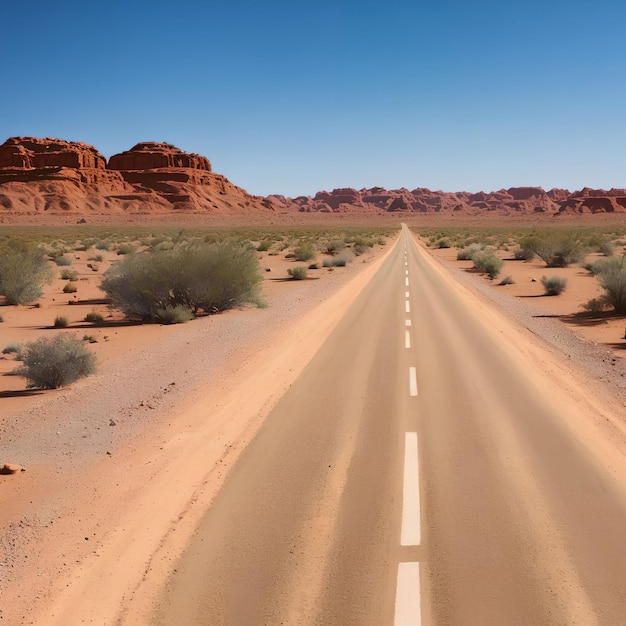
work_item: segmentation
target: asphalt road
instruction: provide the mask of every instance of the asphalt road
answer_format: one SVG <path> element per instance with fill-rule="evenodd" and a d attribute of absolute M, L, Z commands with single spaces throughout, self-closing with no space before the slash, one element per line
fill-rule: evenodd
<path fill-rule="evenodd" d="M 270 414 L 260 432 L 242 454 L 171 578 L 154 615 L 154 624 L 379 626 L 384 625 L 617 625 L 626 623 L 626 504 L 623 491 L 567 426 L 567 417 L 537 391 L 532 379 L 505 347 L 508 338 L 489 328 L 431 265 L 405 228 L 392 252 L 308 366 Z"/>

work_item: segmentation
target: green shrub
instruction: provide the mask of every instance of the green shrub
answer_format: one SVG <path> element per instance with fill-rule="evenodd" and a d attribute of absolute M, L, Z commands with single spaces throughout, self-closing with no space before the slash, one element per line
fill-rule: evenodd
<path fill-rule="evenodd" d="M 173 306 L 168 304 L 164 307 L 156 310 L 154 316 L 154 320 L 163 324 L 177 324 L 186 322 L 194 318 L 194 313 L 187 307 L 183 305 L 177 305 Z"/>
<path fill-rule="evenodd" d="M 95 244 L 95 248 L 98 250 L 109 251 L 111 248 L 111 244 L 108 242 L 100 242 Z"/>
<path fill-rule="evenodd" d="M 353 260 L 352 255 L 345 253 L 343 254 L 324 259 L 323 264 L 324 267 L 342 267 L 346 265 Z"/>
<path fill-rule="evenodd" d="M 336 239 L 330 241 L 326 244 L 325 251 L 329 254 L 334 255 L 342 251 L 346 248 L 346 243 L 342 240 Z"/>
<path fill-rule="evenodd" d="M 303 262 L 309 261 L 315 258 L 316 254 L 315 248 L 311 242 L 301 242 L 294 248 L 293 257 L 296 261 Z"/>
<path fill-rule="evenodd" d="M 604 242 L 600 245 L 599 250 L 604 256 L 609 257 L 613 256 L 615 249 L 615 248 L 612 242 Z"/>
<path fill-rule="evenodd" d="M 551 277 L 542 276 L 541 281 L 545 291 L 545 295 L 550 296 L 554 296 L 559 295 L 565 290 L 567 283 L 567 279 L 563 277 L 557 276 L 549 276 Z"/>
<path fill-rule="evenodd" d="M 296 266 L 287 270 L 287 273 L 295 280 L 302 280 L 306 278 L 307 274 L 307 267 L 303 266 Z"/>
<path fill-rule="evenodd" d="M 510 275 L 505 277 L 500 281 L 499 285 L 502 286 L 513 284 L 514 284 L 514 280 L 513 279 Z"/>
<path fill-rule="evenodd" d="M 133 254 L 136 250 L 137 249 L 135 245 L 131 243 L 123 243 L 118 246 L 117 251 L 117 255 L 128 255 Z"/>
<path fill-rule="evenodd" d="M 21 353 L 22 349 L 22 348 L 21 344 L 10 344 L 4 347 L 2 351 L 2 354 L 10 354 L 14 353 L 17 354 Z"/>
<path fill-rule="evenodd" d="M 64 256 L 61 256 L 54 259 L 54 261 L 57 266 L 68 266 L 72 264 L 72 259 L 68 257 Z"/>
<path fill-rule="evenodd" d="M 6 304 L 23 304 L 32 302 L 41 296 L 43 284 L 49 283 L 52 279 L 53 275 L 45 256 L 44 252 L 32 243 L 20 240 L 12 240 L 0 247 L 0 294 L 5 296 Z"/>
<path fill-rule="evenodd" d="M 612 257 L 605 260 L 603 264 L 598 264 L 597 271 L 598 280 L 605 293 L 602 298 L 603 302 L 612 307 L 617 313 L 621 314 L 626 313 L 626 269 L 623 262 L 624 257 L 620 258 Z"/>
<path fill-rule="evenodd" d="M 581 262 L 584 258 L 585 250 L 582 244 L 574 233 L 562 232 L 551 232 L 538 235 L 534 235 L 523 240 L 521 244 L 521 248 L 526 248 L 531 250 L 544 261 L 547 267 L 566 267 L 573 263 Z"/>
<path fill-rule="evenodd" d="M 457 252 L 457 260 L 464 260 L 462 261 L 472 260 L 472 256 L 478 252 L 482 250 L 482 245 L 474 243 L 462 249 Z"/>
<path fill-rule="evenodd" d="M 76 271 L 64 269 L 61 273 L 61 279 L 66 280 L 73 282 L 77 281 L 78 279 L 78 274 Z"/>
<path fill-rule="evenodd" d="M 514 250 L 514 260 L 521 260 L 528 261 L 532 260 L 536 256 L 534 251 L 528 247 L 522 246 Z"/>
<path fill-rule="evenodd" d="M 127 315 L 145 320 L 156 320 L 156 312 L 170 306 L 183 305 L 194 313 L 214 313 L 249 303 L 261 306 L 259 288 L 263 279 L 254 248 L 230 241 L 220 243 L 180 245 L 172 250 L 130 255 L 106 271 L 101 286 L 113 303 Z"/>
<path fill-rule="evenodd" d="M 481 250 L 472 255 L 472 260 L 474 268 L 481 272 L 487 273 L 490 279 L 496 278 L 499 274 L 504 265 L 504 262 L 492 252 Z"/>
<path fill-rule="evenodd" d="M 23 352 L 23 367 L 18 370 L 18 374 L 25 377 L 29 382 L 28 386 L 41 389 L 55 389 L 69 384 L 82 377 L 92 374 L 95 370 L 95 359 L 92 353 L 86 349 L 84 343 L 71 335 L 60 334 L 52 338 L 42 337 L 35 341 L 26 345 Z"/>
<path fill-rule="evenodd" d="M 585 311 L 590 312 L 596 313 L 600 312 L 604 309 L 606 304 L 602 298 L 593 298 L 581 305 L 580 305 Z"/>
<path fill-rule="evenodd" d="M 100 314 L 93 311 L 85 315 L 84 320 L 86 322 L 97 324 L 101 324 L 104 320 L 103 316 Z"/>
<path fill-rule="evenodd" d="M 64 293 L 73 293 L 77 292 L 77 287 L 70 282 L 69 282 L 64 285 L 63 290 Z"/>
<path fill-rule="evenodd" d="M 68 321 L 66 317 L 61 316 L 57 316 L 54 321 L 54 327 L 57 328 L 64 328 L 68 326 Z"/>
<path fill-rule="evenodd" d="M 256 248 L 258 252 L 268 251 L 270 249 L 271 245 L 272 242 L 268 240 L 265 240 L 260 242 Z"/>
<path fill-rule="evenodd" d="M 451 247 L 450 241 L 445 238 L 441 238 L 437 243 L 437 248 L 440 249 L 447 249 Z"/>

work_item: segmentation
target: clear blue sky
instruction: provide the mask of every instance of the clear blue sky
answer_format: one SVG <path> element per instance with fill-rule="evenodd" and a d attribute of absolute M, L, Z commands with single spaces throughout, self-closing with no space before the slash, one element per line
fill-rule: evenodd
<path fill-rule="evenodd" d="M 215 170 L 252 193 L 298 195 L 336 187 L 426 187 L 447 190 L 488 191 L 510 186 L 537 185 L 547 188 L 626 187 L 626 4 L 621 0 L 357 0 L 265 0 L 187 0 L 71 0 L 16 2 L 0 2 L 0 142 L 13 135 L 49 136 L 92 143 L 107 157 L 142 141 L 166 141 L 209 157 Z"/>

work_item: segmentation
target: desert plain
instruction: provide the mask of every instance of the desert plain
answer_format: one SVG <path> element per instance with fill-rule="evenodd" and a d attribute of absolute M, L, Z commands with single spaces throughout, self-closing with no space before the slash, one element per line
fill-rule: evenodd
<path fill-rule="evenodd" d="M 0 463 L 18 466 L 17 472 L 0 476 L 0 618 L 7 624 L 149 624 L 168 611 L 161 606 L 164 591 L 204 516 L 240 458 L 282 396 L 293 385 L 354 302 L 407 237 L 416 243 L 445 282 L 457 291 L 464 304 L 488 325 L 495 341 L 518 351 L 528 379 L 548 393 L 554 388 L 567 396 L 568 427 L 623 489 L 626 412 L 625 317 L 607 308 L 585 311 L 586 303 L 603 295 L 598 279 L 585 267 L 604 258 L 598 247 L 585 249 L 582 259 L 566 267 L 548 268 L 541 259 L 515 260 L 514 249 L 535 230 L 576 233 L 611 243 L 614 257 L 624 256 L 626 231 L 621 193 L 510 192 L 463 199 L 466 211 L 454 209 L 457 198 L 402 192 L 338 190 L 313 199 L 253 198 L 212 174 L 209 163 L 196 155 L 188 162 L 171 147 L 145 144 L 116 160 L 113 174 L 88 150 L 59 152 L 81 156 L 48 173 L 47 209 L 41 203 L 43 184 L 33 163 L 4 162 L 2 230 L 4 240 L 21 236 L 37 241 L 48 251 L 53 277 L 40 298 L 27 305 L 0 305 Z M 177 324 L 138 323 L 111 306 L 100 286 L 104 272 L 127 254 L 139 254 L 186 239 L 238 238 L 256 249 L 262 280 L 263 307 L 247 306 Z M 20 347 L 36 339 L 66 333 L 79 337 L 96 356 L 97 373 L 58 390 L 32 390 L 16 372 Z M 497 278 L 491 279 L 456 255 L 474 238 L 504 262 Z M 304 280 L 290 278 L 294 247 L 306 239 L 317 249 Z M 321 586 L 322 552 L 313 536 L 305 550 L 320 557 L 302 586 Z M 550 275 L 566 279 L 568 285 L 560 295 L 545 296 L 541 278 Z M 344 266 L 324 262 L 336 256 L 328 244 L 339 240 L 350 258 Z M 79 211 L 72 180 L 82 176 L 84 211 Z M 442 214 L 410 205 L 426 197 L 442 209 Z M 205 212 L 201 202 L 216 190 L 220 198 Z M 580 616 L 591 610 L 572 592 Z M 152 195 L 157 208 L 152 215 L 144 211 Z M 76 272 L 75 280 L 61 279 L 63 270 Z M 21 142 L 4 151 L 15 157 Z M 319 544 L 330 531 L 324 526 L 319 534 Z M 568 598 L 566 591 L 554 591 L 561 601 Z M 371 243 L 356 251 L 357 239 Z M 196 195 L 180 189 L 191 184 Z M 62 255 L 67 265 L 54 263 Z M 292 605 L 286 614 L 297 615 Z"/>

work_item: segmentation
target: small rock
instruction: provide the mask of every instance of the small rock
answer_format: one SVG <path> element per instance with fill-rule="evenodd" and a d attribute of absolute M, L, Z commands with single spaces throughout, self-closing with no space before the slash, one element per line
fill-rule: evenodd
<path fill-rule="evenodd" d="M 20 465 L 9 463 L 5 463 L 0 469 L 0 474 L 4 475 L 8 475 L 15 474 L 21 471 L 25 471 Z"/>

